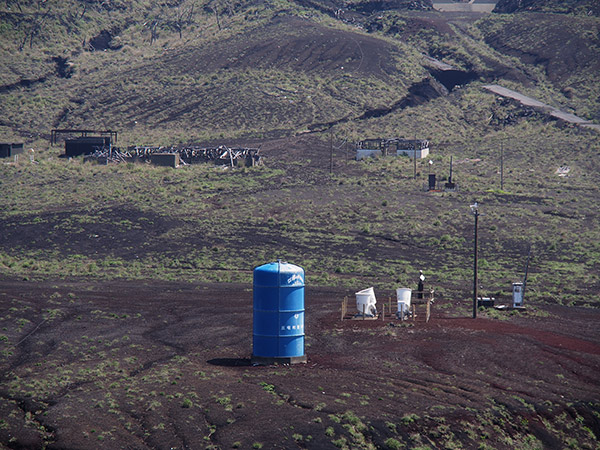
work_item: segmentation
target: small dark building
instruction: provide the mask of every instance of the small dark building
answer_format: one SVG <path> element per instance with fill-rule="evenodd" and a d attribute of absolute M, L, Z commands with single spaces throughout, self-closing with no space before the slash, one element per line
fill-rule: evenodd
<path fill-rule="evenodd" d="M 20 143 L 21 144 L 11 143 L 0 143 L 0 158 L 6 158 L 11 157 L 17 154 L 20 154 L 24 152 L 24 144 Z"/>
<path fill-rule="evenodd" d="M 73 157 L 83 155 L 91 154 L 98 150 L 111 145 L 111 138 L 106 136 L 102 137 L 102 136 L 89 137 L 80 137 L 73 139 L 65 140 L 65 155 L 68 157 Z"/>
<path fill-rule="evenodd" d="M 436 189 L 436 174 L 429 174 L 428 177 L 428 182 L 429 188 L 428 186 L 429 191 L 437 190 Z"/>

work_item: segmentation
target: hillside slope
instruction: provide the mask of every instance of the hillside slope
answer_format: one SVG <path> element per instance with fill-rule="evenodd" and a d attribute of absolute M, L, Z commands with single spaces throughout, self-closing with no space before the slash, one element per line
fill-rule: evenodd
<path fill-rule="evenodd" d="M 533 29 L 528 16 L 443 15 L 411 2 L 361 2 L 351 2 L 343 13 L 335 13 L 336 2 L 238 2 L 222 9 L 214 2 L 175 1 L 151 7 L 143 3 L 99 5 L 73 0 L 62 2 L 4 4 L 0 65 L 2 72 L 0 94 L 5 112 L 0 129 L 7 138 L 34 140 L 47 137 L 52 127 L 95 127 L 121 130 L 126 143 L 176 143 L 231 138 L 259 138 L 291 135 L 308 130 L 324 130 L 335 124 L 338 132 L 354 138 L 375 133 L 397 134 L 407 126 L 402 111 L 410 106 L 425 105 L 443 97 L 450 105 L 450 113 L 434 118 L 426 107 L 408 113 L 410 133 L 447 140 L 457 128 L 459 134 L 478 134 L 489 127 L 485 120 L 469 121 L 469 126 L 454 127 L 469 111 L 483 104 L 492 109 L 492 98 L 480 93 L 479 82 L 509 83 L 510 87 L 595 121 L 600 112 L 597 89 L 598 53 L 597 18 L 547 14 L 536 16 Z M 449 85 L 448 72 L 436 70 L 426 57 L 433 57 L 456 68 Z M 475 103 L 464 104 L 465 96 L 447 93 L 441 85 L 451 89 L 462 86 Z"/>
<path fill-rule="evenodd" d="M 593 15 L 600 16 L 600 5 L 597 1 L 591 0 L 499 0 L 493 12 L 504 13 L 510 13 L 527 11 L 550 12 L 572 14 Z"/>
<path fill-rule="evenodd" d="M 384 105 L 406 92 L 406 84 L 411 82 L 410 74 L 398 74 L 397 63 L 403 56 L 402 47 L 359 34 L 333 29 L 299 18 L 283 16 L 274 18 L 268 24 L 248 28 L 242 33 L 208 43 L 175 48 L 148 61 L 144 60 L 130 67 L 120 67 L 89 84 L 85 81 L 81 96 L 86 99 L 85 104 L 73 106 L 68 112 L 70 122 L 74 125 L 112 116 L 123 127 L 135 122 L 160 126 L 176 124 L 181 127 L 217 130 L 225 136 L 235 137 L 260 133 L 290 135 L 315 123 L 325 122 L 333 118 L 358 114 L 366 109 Z M 110 88 L 121 85 L 122 92 Z M 96 91 L 89 98 L 85 92 Z"/>

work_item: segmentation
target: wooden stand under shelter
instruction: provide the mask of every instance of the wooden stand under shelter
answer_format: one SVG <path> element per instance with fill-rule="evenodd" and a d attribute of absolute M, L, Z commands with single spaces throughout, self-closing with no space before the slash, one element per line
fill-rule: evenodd
<path fill-rule="evenodd" d="M 411 303 L 409 311 L 400 311 L 397 299 L 393 300 L 390 296 L 387 303 L 381 303 L 377 306 L 381 309 L 376 316 L 367 315 L 364 310 L 362 313 L 354 312 L 357 308 L 348 308 L 349 300 L 347 296 L 343 299 L 341 306 L 341 320 L 378 320 L 393 319 L 403 321 L 407 320 L 415 322 L 424 318 L 424 322 L 427 323 L 431 316 L 431 306 L 434 300 L 434 289 L 427 292 L 421 292 L 413 291 L 411 294 Z M 417 309 L 422 311 L 417 315 Z M 418 298 L 420 293 L 423 298 Z"/>

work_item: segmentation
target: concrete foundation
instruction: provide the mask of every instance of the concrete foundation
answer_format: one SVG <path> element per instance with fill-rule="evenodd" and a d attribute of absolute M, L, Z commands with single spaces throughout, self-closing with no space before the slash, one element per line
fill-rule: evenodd
<path fill-rule="evenodd" d="M 252 364 L 264 365 L 285 364 L 293 364 L 306 363 L 307 359 L 306 355 L 294 357 L 265 357 L 252 355 L 251 360 Z"/>

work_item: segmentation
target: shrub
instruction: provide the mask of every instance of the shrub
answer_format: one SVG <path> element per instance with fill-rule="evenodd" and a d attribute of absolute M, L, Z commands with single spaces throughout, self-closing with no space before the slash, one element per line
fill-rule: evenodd
<path fill-rule="evenodd" d="M 405 447 L 404 444 L 393 438 L 388 438 L 384 443 L 386 447 L 387 448 L 391 450 L 397 450 L 402 448 Z"/>
<path fill-rule="evenodd" d="M 408 414 L 404 416 L 403 416 L 401 420 L 404 425 L 408 425 L 413 423 L 420 418 L 418 415 L 414 414 Z"/>

